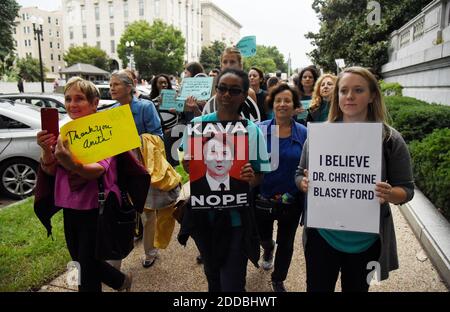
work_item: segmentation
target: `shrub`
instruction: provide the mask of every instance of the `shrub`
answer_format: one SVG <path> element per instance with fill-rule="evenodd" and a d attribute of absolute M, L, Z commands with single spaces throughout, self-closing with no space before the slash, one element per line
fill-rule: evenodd
<path fill-rule="evenodd" d="M 421 141 L 415 141 L 410 143 L 410 150 L 413 163 L 413 170 L 416 184 L 421 190 L 434 204 L 443 214 L 450 221 L 450 132 L 449 128 L 436 130 Z"/>
<path fill-rule="evenodd" d="M 402 91 L 403 87 L 398 83 L 397 82 L 393 83 L 389 83 L 382 81 L 380 81 L 380 86 L 382 93 L 386 96 L 402 96 Z"/>
<path fill-rule="evenodd" d="M 405 100 L 401 101 L 397 98 L 387 98 L 388 111 L 391 118 L 392 126 L 401 132 L 406 142 L 423 139 L 426 135 L 432 133 L 435 129 L 450 128 L 450 107 L 448 106 L 433 104 L 427 104 L 424 102 L 409 98 L 404 98 Z"/>

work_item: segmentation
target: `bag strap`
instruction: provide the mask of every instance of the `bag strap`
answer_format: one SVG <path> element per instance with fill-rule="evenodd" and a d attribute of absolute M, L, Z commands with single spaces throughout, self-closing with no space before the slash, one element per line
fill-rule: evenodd
<path fill-rule="evenodd" d="M 105 195 L 105 191 L 103 181 L 103 176 L 102 176 L 97 179 L 98 185 L 98 191 L 99 189 L 98 195 L 99 211 L 99 215 L 102 215 L 104 210 L 106 198 Z"/>

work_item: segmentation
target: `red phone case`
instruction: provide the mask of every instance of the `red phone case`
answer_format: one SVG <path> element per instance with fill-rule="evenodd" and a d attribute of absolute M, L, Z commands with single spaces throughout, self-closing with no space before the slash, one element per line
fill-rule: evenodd
<path fill-rule="evenodd" d="M 50 133 L 54 134 L 57 138 L 59 134 L 59 117 L 58 110 L 55 108 L 41 108 L 41 126 L 42 130 L 47 130 L 49 134 Z"/>

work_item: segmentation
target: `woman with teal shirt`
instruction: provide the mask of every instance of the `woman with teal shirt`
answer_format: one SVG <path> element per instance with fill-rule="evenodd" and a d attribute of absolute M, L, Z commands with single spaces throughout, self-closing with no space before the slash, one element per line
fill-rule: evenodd
<path fill-rule="evenodd" d="M 320 77 L 315 86 L 314 91 L 312 96 L 311 105 L 308 111 L 306 122 L 323 122 L 327 120 L 329 112 L 330 106 L 330 97 L 334 89 L 336 83 L 337 77 L 331 74 L 325 74 Z"/>
<path fill-rule="evenodd" d="M 193 238 L 202 256 L 205 274 L 208 282 L 208 291 L 213 292 L 229 291 L 240 292 L 245 291 L 247 264 L 249 259 L 256 267 L 259 259 L 259 242 L 257 236 L 254 217 L 251 209 L 234 208 L 219 210 L 193 211 L 189 206 L 184 214 L 178 239 L 181 244 L 185 245 L 189 235 Z M 244 71 L 236 69 L 228 69 L 220 74 L 216 88 L 216 95 L 217 111 L 213 113 L 194 118 L 191 123 L 211 121 L 233 121 L 242 119 L 240 111 L 248 94 L 249 84 L 248 76 Z M 247 127 L 249 138 L 249 156 L 250 162 L 243 166 L 240 173 L 240 180 L 249 183 L 249 188 L 256 186 L 261 181 L 263 172 L 269 171 L 270 169 L 265 142 L 261 132 L 253 122 L 247 120 Z M 187 159 L 191 153 L 187 148 L 187 129 L 183 135 L 182 145 L 185 151 L 185 156 L 183 163 L 185 170 L 189 173 L 189 164 Z"/>
<path fill-rule="evenodd" d="M 374 267 L 379 267 L 378 277 L 383 280 L 388 278 L 389 272 L 398 268 L 398 261 L 394 226 L 389 204 L 402 204 L 411 200 L 414 194 L 414 185 L 412 173 L 410 156 L 406 145 L 400 133 L 386 124 L 386 111 L 379 86 L 373 74 L 361 67 L 351 67 L 343 71 L 339 76 L 334 90 L 328 120 L 330 122 L 378 122 L 383 123 L 383 152 L 381 180 L 387 182 L 377 182 L 375 186 L 375 193 L 380 202 L 380 234 L 308 228 L 306 223 L 303 238 L 307 276 L 307 292 L 333 292 L 340 271 L 341 275 L 342 292 L 367 292 L 369 288 L 368 277 Z M 301 191 L 308 192 L 308 142 L 306 142 L 296 175 L 296 184 Z"/>

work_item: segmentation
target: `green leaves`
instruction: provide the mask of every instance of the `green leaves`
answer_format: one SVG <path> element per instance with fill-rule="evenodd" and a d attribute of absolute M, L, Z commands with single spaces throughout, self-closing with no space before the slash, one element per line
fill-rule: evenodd
<path fill-rule="evenodd" d="M 334 60 L 343 57 L 348 65 L 357 65 L 374 68 L 377 72 L 381 71 L 381 66 L 388 62 L 388 51 L 390 33 L 399 28 L 419 13 L 424 6 L 428 4 L 429 0 L 401 0 L 395 1 L 381 0 L 377 1 L 381 4 L 381 25 L 368 25 L 366 18 L 369 12 L 366 8 L 368 2 L 364 1 L 340 0 L 314 0 L 312 6 L 317 13 L 321 23 L 321 28 L 318 34 L 310 33 L 305 35 L 316 48 L 309 55 L 317 65 L 323 67 L 325 71 L 334 71 L 336 67 Z"/>
<path fill-rule="evenodd" d="M 181 71 L 183 67 L 183 61 L 185 49 L 185 40 L 182 36 L 181 32 L 170 25 L 166 24 L 160 20 L 155 20 L 152 25 L 145 21 L 137 21 L 129 25 L 126 29 L 121 38 L 117 49 L 119 56 L 123 62 L 124 67 L 128 66 L 129 61 L 128 57 L 129 53 L 133 52 L 135 65 L 137 69 L 142 77 L 148 77 L 155 74 L 164 73 L 172 74 Z M 134 41 L 135 44 L 133 48 L 127 48 L 125 44 L 128 41 Z"/>
<path fill-rule="evenodd" d="M 265 73 L 273 73 L 279 70 L 282 72 L 287 72 L 287 65 L 285 62 L 284 57 L 275 46 L 271 46 L 257 45 L 256 55 L 248 58 L 244 58 L 244 70 L 248 71 L 250 67 L 255 66 L 261 69 Z"/>
<path fill-rule="evenodd" d="M 15 0 L 2 0 L 0 3 L 0 62 L 4 61 L 7 55 L 14 51 L 14 43 L 12 33 L 15 26 L 14 19 L 18 16 L 19 6 Z"/>
<path fill-rule="evenodd" d="M 17 70 L 19 75 L 21 76 L 27 81 L 35 82 L 40 81 L 40 65 L 39 60 L 30 56 L 25 57 L 27 58 L 22 58 L 17 60 L 16 65 Z M 45 73 L 49 71 L 48 70 L 44 65 L 43 69 L 44 73 L 44 79 L 45 77 Z"/>
<path fill-rule="evenodd" d="M 221 55 L 225 49 L 226 47 L 225 43 L 217 41 L 215 41 L 208 47 L 203 47 L 202 50 L 200 57 L 200 62 L 203 66 L 206 72 L 208 72 L 213 69 L 216 68 L 220 68 L 221 66 L 220 61 Z"/>
<path fill-rule="evenodd" d="M 88 46 L 76 46 L 72 47 L 64 54 L 63 58 L 67 63 L 69 67 L 77 63 L 81 63 L 90 64 L 105 70 L 109 71 L 109 58 L 106 52 L 96 47 Z"/>

